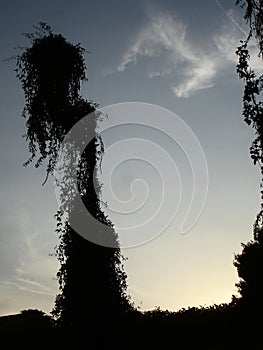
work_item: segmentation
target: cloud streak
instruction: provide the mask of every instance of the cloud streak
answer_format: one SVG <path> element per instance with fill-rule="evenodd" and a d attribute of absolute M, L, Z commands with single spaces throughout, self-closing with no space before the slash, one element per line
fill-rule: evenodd
<path fill-rule="evenodd" d="M 190 40 L 187 35 L 187 27 L 179 20 L 169 15 L 161 15 L 151 18 L 146 26 L 140 31 L 130 47 L 126 51 L 116 69 L 117 72 L 123 72 L 128 69 L 129 65 L 138 63 L 144 59 L 151 60 L 158 58 L 159 64 L 156 68 L 147 72 L 148 78 L 156 78 L 169 77 L 171 80 L 171 89 L 177 97 L 189 97 L 198 91 L 210 88 L 215 85 L 218 72 L 230 67 L 238 61 L 234 51 L 239 44 L 240 39 L 244 38 L 246 31 L 238 23 L 238 19 L 233 11 L 227 12 L 223 10 L 227 16 L 227 21 L 216 33 L 208 34 L 202 42 L 197 43 Z"/>
<path fill-rule="evenodd" d="M 125 70 L 128 64 L 132 63 L 136 63 L 139 58 L 146 57 L 150 57 L 159 56 L 162 52 L 166 50 L 168 52 L 173 51 L 176 47 L 179 53 L 181 48 L 182 48 L 184 40 L 186 28 L 182 23 L 175 22 L 172 17 L 159 16 L 158 18 L 153 18 L 151 22 L 140 32 L 134 42 L 124 55 L 116 70 L 121 72 Z M 184 51 L 181 49 L 182 53 Z"/>
<path fill-rule="evenodd" d="M 18 202 L 16 207 L 9 211 L 5 210 L 6 218 L 10 224 L 1 222 L 1 231 L 3 232 L 1 236 L 1 261 L 2 263 L 0 271 L 0 313 L 7 313 L 19 311 L 19 309 L 26 307 L 35 303 L 49 309 L 49 304 L 54 298 L 57 292 L 57 283 L 54 279 L 58 266 L 57 260 L 49 256 L 47 250 L 46 239 L 50 238 L 46 232 L 40 228 L 36 226 L 31 217 L 26 214 Z M 9 242 L 5 237 L 5 232 L 8 232 Z M 3 298 L 3 295 L 8 295 L 8 298 Z M 38 299 L 34 298 L 38 294 Z"/>

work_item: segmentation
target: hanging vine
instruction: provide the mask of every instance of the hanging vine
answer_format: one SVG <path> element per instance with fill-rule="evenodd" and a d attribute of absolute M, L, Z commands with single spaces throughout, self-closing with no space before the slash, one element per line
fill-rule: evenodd
<path fill-rule="evenodd" d="M 236 4 L 241 6 L 242 8 L 246 7 L 244 18 L 249 26 L 250 29 L 246 40 L 242 41 L 236 52 L 238 56 L 237 72 L 240 78 L 244 81 L 243 106 L 243 117 L 245 122 L 254 128 L 256 137 L 250 148 L 250 154 L 254 164 L 259 164 L 261 172 L 261 203 L 260 210 L 256 218 L 254 225 L 254 238 L 258 241 L 263 225 L 263 103 L 262 99 L 263 83 L 263 75 L 255 72 L 251 66 L 250 47 L 256 43 L 258 47 L 258 56 L 263 60 L 263 4 L 262 0 L 237 0 Z"/>
<path fill-rule="evenodd" d="M 25 166 L 36 160 L 34 166 L 38 167 L 47 161 L 47 177 L 53 174 L 57 165 L 59 148 L 65 136 L 73 126 L 85 116 L 89 114 L 93 115 L 94 137 L 81 156 L 78 168 L 78 185 L 82 200 L 86 207 L 96 219 L 104 223 L 107 227 L 112 240 L 116 242 L 115 247 L 118 247 L 118 238 L 110 221 L 101 209 L 99 196 L 100 190 L 100 185 L 97 179 L 93 179 L 94 172 L 103 154 L 103 142 L 95 130 L 97 121 L 100 116 L 96 111 L 97 104 L 83 99 L 80 95 L 81 82 L 86 81 L 86 68 L 84 58 L 85 49 L 78 44 L 74 45 L 70 43 L 60 34 L 54 34 L 47 24 L 40 22 L 33 34 L 24 34 L 31 42 L 31 46 L 25 49 L 23 53 L 15 57 L 17 65 L 16 70 L 17 77 L 21 82 L 25 97 L 25 105 L 22 115 L 26 120 L 27 132 L 25 136 L 29 146 L 30 157 Z M 71 324 L 82 316 L 80 310 L 76 311 L 80 306 L 84 309 L 91 310 L 94 302 L 88 300 L 87 296 L 90 292 L 90 298 L 96 298 L 100 291 L 104 291 L 105 304 L 112 304 L 111 310 L 122 310 L 126 311 L 131 308 L 126 293 L 126 275 L 123 269 L 121 252 L 119 248 L 108 248 L 94 245 L 77 234 L 70 226 L 70 209 L 67 213 L 68 221 L 63 219 L 64 210 L 63 205 L 70 208 L 69 203 L 74 207 L 74 196 L 70 198 L 70 174 L 66 174 L 61 183 L 62 195 L 62 209 L 55 214 L 57 225 L 56 231 L 60 239 L 59 244 L 56 249 L 56 254 L 60 263 L 60 268 L 57 274 L 60 292 L 56 299 L 55 306 L 52 312 L 63 324 Z M 82 289 L 88 294 L 84 295 Z M 99 299 L 96 306 L 99 307 Z"/>

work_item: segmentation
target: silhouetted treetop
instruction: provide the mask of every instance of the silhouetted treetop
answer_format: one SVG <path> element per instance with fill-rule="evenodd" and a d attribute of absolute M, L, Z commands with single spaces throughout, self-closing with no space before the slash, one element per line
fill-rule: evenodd
<path fill-rule="evenodd" d="M 251 241 L 246 244 L 242 244 L 243 249 L 242 254 L 235 256 L 234 266 L 237 267 L 239 277 L 243 279 L 242 280 L 251 285 L 262 284 L 263 280 L 262 276 L 263 260 L 263 246 L 262 242 L 255 241 Z M 258 289 L 258 293 L 262 294 L 262 289 Z"/>
<path fill-rule="evenodd" d="M 32 34 L 24 34 L 32 41 L 32 46 L 25 49 L 23 53 L 17 57 L 17 76 L 21 82 L 25 97 L 26 103 L 22 116 L 27 118 L 27 132 L 26 137 L 29 142 L 29 149 L 31 156 L 25 165 L 29 164 L 35 157 L 39 148 L 40 156 L 36 163 L 36 168 L 40 165 L 44 159 L 48 159 L 47 173 L 52 172 L 55 164 L 59 145 L 70 128 L 80 119 L 95 109 L 95 104 L 83 100 L 79 93 L 81 81 L 87 80 L 85 70 L 86 68 L 83 55 L 85 51 L 79 44 L 74 45 L 69 42 L 60 34 L 54 34 L 51 29 L 47 24 L 40 22 L 39 26 L 35 26 L 36 32 Z M 76 107 L 79 113 L 74 113 Z"/>

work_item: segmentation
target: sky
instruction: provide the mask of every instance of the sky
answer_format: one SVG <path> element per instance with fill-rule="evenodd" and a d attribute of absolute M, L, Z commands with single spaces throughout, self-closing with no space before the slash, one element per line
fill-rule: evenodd
<path fill-rule="evenodd" d="M 259 191 L 260 169 L 253 166 L 249 156 L 249 148 L 255 133 L 242 121 L 242 84 L 235 71 L 236 58 L 235 49 L 247 31 L 242 20 L 242 11 L 234 5 L 235 1 L 224 0 L 182 1 L 177 0 L 101 1 L 11 1 L 2 4 L 0 16 L 1 50 L 0 116 L 1 120 L 0 137 L 1 188 L 0 219 L 0 316 L 30 308 L 37 308 L 50 313 L 58 290 L 55 276 L 59 266 L 53 250 L 59 239 L 54 232 L 55 224 L 54 215 L 58 207 L 52 180 L 42 187 L 45 176 L 44 169 L 22 166 L 29 156 L 26 141 L 21 137 L 25 132 L 25 121 L 20 117 L 24 104 L 23 91 L 14 72 L 14 62 L 3 61 L 19 51 L 14 48 L 30 44 L 20 33 L 32 31 L 32 26 L 40 21 L 47 22 L 56 33 L 60 33 L 73 43 L 79 43 L 90 52 L 85 55 L 88 80 L 82 87 L 83 96 L 96 102 L 107 112 L 112 123 L 120 105 L 127 121 L 134 121 L 129 102 L 137 102 L 145 122 L 147 113 L 159 112 L 158 131 L 151 130 L 151 118 L 146 125 L 123 125 L 112 129 L 108 127 L 102 134 L 106 150 L 102 165 L 103 200 L 109 202 L 107 212 L 116 227 L 146 220 L 149 213 L 156 210 L 156 203 L 164 204 L 174 212 L 179 208 L 175 218 L 159 235 L 154 236 L 155 223 L 144 229 L 145 238 L 138 245 L 121 250 L 127 259 L 124 264 L 128 277 L 128 292 L 136 306 L 145 311 L 157 307 L 174 311 L 191 306 L 206 306 L 230 301 L 233 294 L 238 295 L 235 285 L 239 280 L 233 264 L 234 254 L 241 253 L 241 242 L 252 240 L 252 226 L 260 204 Z M 189 231 L 182 235 L 181 227 L 192 192 L 191 164 L 186 163 L 181 144 L 174 145 L 162 131 L 167 128 L 176 133 L 174 119 L 194 134 L 205 156 L 209 177 L 208 191 L 203 211 Z M 146 199 L 148 204 L 142 214 L 135 212 L 130 220 L 123 213 L 128 200 L 134 199 L 132 210 Z M 166 151 L 178 171 L 171 168 L 156 148 Z M 129 160 L 123 169 L 117 169 L 120 159 Z M 163 203 L 161 199 L 163 184 L 168 187 Z M 253 65 L 257 71 L 261 66 L 252 54 Z M 155 166 L 148 167 L 144 157 L 150 157 Z M 175 116 L 172 123 L 166 123 L 169 114 Z M 141 184 L 137 182 L 138 177 L 145 180 Z M 116 192 L 113 199 L 109 188 Z M 169 220 L 160 214 L 161 221 Z M 107 183 L 112 179 L 112 189 Z M 151 112 L 147 109 L 154 105 Z"/>

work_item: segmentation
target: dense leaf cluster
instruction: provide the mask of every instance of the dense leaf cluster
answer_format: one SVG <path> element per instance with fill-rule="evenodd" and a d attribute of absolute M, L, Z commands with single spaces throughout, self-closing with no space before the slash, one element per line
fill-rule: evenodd
<path fill-rule="evenodd" d="M 239 291 L 241 295 L 241 302 L 248 317 L 256 318 L 256 314 L 260 315 L 263 311 L 263 300 L 262 296 L 263 284 L 263 279 L 262 275 L 263 267 L 263 169 L 263 94 L 263 76 L 262 72 L 256 72 L 251 66 L 251 59 L 250 55 L 251 49 L 251 45 L 258 47 L 258 57 L 263 60 L 263 0 L 247 0 L 243 1 L 239 0 L 236 3 L 244 7 L 246 6 L 244 18 L 249 25 L 250 29 L 246 40 L 242 41 L 236 52 L 239 59 L 237 66 L 237 72 L 239 76 L 244 82 L 243 105 L 243 114 L 244 120 L 247 124 L 252 126 L 255 131 L 256 137 L 250 148 L 250 153 L 254 164 L 259 164 L 261 172 L 261 207 L 254 224 L 254 239 L 246 244 L 242 244 L 242 253 L 235 256 L 234 265 L 237 269 L 240 281 L 237 285 Z"/>
<path fill-rule="evenodd" d="M 114 246 L 118 247 L 118 238 L 110 221 L 101 209 L 100 196 L 100 185 L 96 176 L 96 169 L 103 153 L 103 144 L 101 138 L 96 133 L 96 125 L 100 114 L 95 112 L 97 105 L 80 97 L 80 83 L 86 79 L 84 55 L 85 50 L 79 45 L 70 44 L 62 35 L 53 34 L 50 27 L 44 23 L 40 23 L 35 33 L 26 35 L 31 41 L 31 46 L 25 49 L 23 53 L 17 57 L 17 76 L 21 82 L 24 91 L 26 103 L 23 114 L 26 119 L 27 132 L 26 137 L 28 141 L 31 156 L 26 164 L 31 162 L 39 154 L 36 164 L 38 166 L 47 160 L 47 175 L 52 174 L 57 165 L 59 148 L 65 136 L 75 124 L 88 114 L 92 119 L 90 124 L 93 129 L 94 136 L 80 157 L 77 168 L 78 178 L 78 186 L 81 198 L 87 209 L 96 219 L 105 224 L 105 229 L 111 240 L 115 242 Z M 123 269 L 121 252 L 119 248 L 110 248 L 94 244 L 85 239 L 72 229 L 70 225 L 71 214 L 74 209 L 74 197 L 71 193 L 71 174 L 67 172 L 60 183 L 62 208 L 56 213 L 57 227 L 56 231 L 59 235 L 60 241 L 55 251 L 60 262 L 60 268 L 57 274 L 60 292 L 56 299 L 54 308 L 52 312 L 61 326 L 87 327 L 110 324 L 131 308 L 126 292 L 126 275 Z M 67 158 L 71 157 L 71 152 L 79 154 L 73 143 L 68 149 Z M 66 213 L 66 221 L 64 216 L 66 207 L 70 208 Z M 95 229 L 87 226 L 87 231 Z M 104 319 L 101 319 L 103 309 Z M 99 230 L 95 234 L 100 234 Z"/>
<path fill-rule="evenodd" d="M 44 23 L 40 23 L 35 33 L 25 34 L 32 41 L 32 46 L 26 49 L 22 54 L 17 56 L 17 76 L 21 82 L 25 97 L 26 103 L 22 114 L 27 120 L 26 124 L 27 128 L 26 138 L 29 143 L 29 149 L 31 156 L 26 164 L 29 164 L 36 156 L 39 151 L 39 157 L 36 163 L 37 168 L 45 159 L 49 160 L 47 169 L 48 173 L 52 172 L 56 163 L 59 146 L 63 139 L 65 134 L 76 121 L 93 110 L 95 106 L 83 100 L 79 94 L 81 81 L 86 81 L 85 69 L 86 69 L 83 55 L 85 51 L 80 45 L 74 45 L 68 42 L 62 35 L 53 34 L 50 27 Z M 74 113 L 77 107 L 79 113 Z"/>
<path fill-rule="evenodd" d="M 239 0 L 235 3 L 243 5 L 247 4 L 244 19 L 249 23 L 250 29 L 249 33 L 245 41 L 242 41 L 236 52 L 239 59 L 237 66 L 237 72 L 240 78 L 244 81 L 243 108 L 243 116 L 246 123 L 254 128 L 256 137 L 250 148 L 250 153 L 254 164 L 259 164 L 261 170 L 261 174 L 263 177 L 263 103 L 262 99 L 263 83 L 263 74 L 258 74 L 251 68 L 250 57 L 250 45 L 252 40 L 256 40 L 258 44 L 258 54 L 260 58 L 263 58 L 263 3 L 261 0 L 255 1 L 248 0 L 244 1 Z M 262 201 L 261 208 L 254 225 L 254 237 L 257 239 L 261 231 L 263 216 L 263 191 L 261 191 L 261 197 Z"/>

